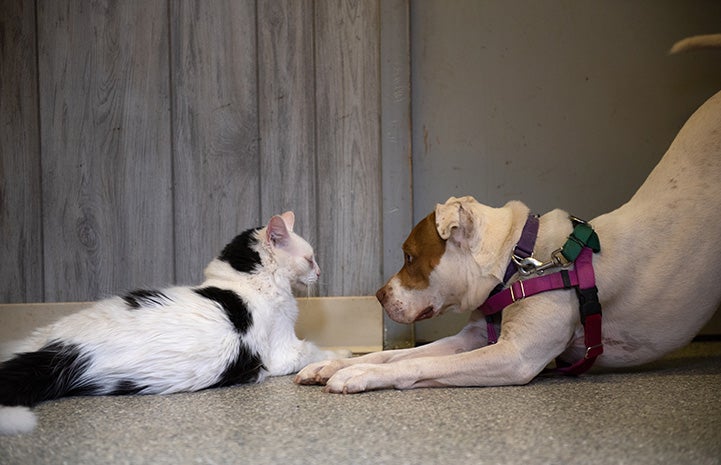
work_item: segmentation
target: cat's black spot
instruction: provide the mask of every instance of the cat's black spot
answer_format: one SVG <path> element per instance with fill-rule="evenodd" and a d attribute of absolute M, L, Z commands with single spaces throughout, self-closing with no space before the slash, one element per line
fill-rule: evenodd
<path fill-rule="evenodd" d="M 156 290 L 148 290 L 138 289 L 127 293 L 126 295 L 122 297 L 128 307 L 135 309 L 145 306 L 157 305 L 161 305 L 169 300 L 167 296 L 160 291 Z"/>
<path fill-rule="evenodd" d="M 232 291 L 215 287 L 206 287 L 204 288 L 194 289 L 194 292 L 203 297 L 216 302 L 221 306 L 240 335 L 244 335 L 253 323 L 252 315 L 249 311 L 244 301 L 239 295 Z"/>
<path fill-rule="evenodd" d="M 129 380 L 123 380 L 118 382 L 113 390 L 108 395 L 133 395 L 142 393 L 147 387 L 147 386 L 137 384 L 133 381 Z"/>
<path fill-rule="evenodd" d="M 243 299 L 233 291 L 214 287 L 206 287 L 193 290 L 199 295 L 216 302 L 220 305 L 237 331 L 240 338 L 247 332 L 253 323 L 252 315 Z M 237 356 L 228 366 L 218 380 L 212 387 L 228 386 L 237 384 L 255 382 L 258 378 L 260 370 L 264 368 L 260 355 L 251 350 L 246 344 L 241 341 Z"/>
<path fill-rule="evenodd" d="M 254 228 L 246 231 L 237 236 L 226 246 L 218 257 L 221 261 L 225 261 L 237 271 L 251 273 L 262 266 L 260 255 L 253 247 L 257 245 L 258 241 L 255 233 L 261 228 Z"/>
<path fill-rule="evenodd" d="M 96 384 L 83 378 L 90 362 L 90 357 L 82 352 L 77 345 L 55 341 L 34 352 L 22 353 L 0 364 L 0 404 L 10 406 L 20 405 L 25 406 L 33 406 L 44 401 L 66 396 L 85 395 L 92 395 L 100 393 L 100 387 Z"/>
<path fill-rule="evenodd" d="M 241 342 L 239 352 L 237 357 L 224 371 L 217 383 L 209 387 L 218 387 L 229 386 L 237 384 L 250 383 L 257 381 L 261 369 L 264 368 L 261 358 L 257 353 L 251 351 L 245 344 Z"/>

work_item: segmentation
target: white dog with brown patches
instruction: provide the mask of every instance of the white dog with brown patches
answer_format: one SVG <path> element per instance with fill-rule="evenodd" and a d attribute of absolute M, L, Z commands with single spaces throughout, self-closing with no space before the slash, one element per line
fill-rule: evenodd
<path fill-rule="evenodd" d="M 326 392 L 351 393 L 384 388 L 408 389 L 417 387 L 518 385 L 528 383 L 555 359 L 570 363 L 583 358 L 589 350 L 579 312 L 579 300 L 573 289 L 554 290 L 523 298 L 516 295 L 504 310 L 501 324 L 489 324 L 480 307 L 503 278 L 530 213 L 525 205 L 515 200 L 500 208 L 485 206 L 468 197 L 450 199 L 417 224 L 403 245 L 405 264 L 376 295 L 389 316 L 397 322 L 410 323 L 449 311 L 473 311 L 469 323 L 458 334 L 418 348 L 377 352 L 360 357 L 313 363 L 302 370 L 294 380 L 300 384 L 325 384 Z M 623 367 L 648 363 L 688 343 L 711 317 L 721 303 L 721 240 L 717 238 L 721 223 L 721 92 L 702 105 L 687 121 L 656 168 L 628 203 L 589 222 L 600 239 L 601 251 L 593 256 L 592 265 L 602 311 L 602 352 L 596 360 L 596 366 Z M 550 264 L 554 251 L 563 246 L 574 227 L 567 213 L 556 209 L 540 217 L 532 258 Z M 489 332 L 501 331 L 497 343 L 488 345 Z M 516 273 L 510 282 L 536 278 Z"/>

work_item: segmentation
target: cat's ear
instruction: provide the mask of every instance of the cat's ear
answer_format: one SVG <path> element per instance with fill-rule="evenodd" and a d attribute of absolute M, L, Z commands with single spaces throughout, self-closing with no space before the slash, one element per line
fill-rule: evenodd
<path fill-rule="evenodd" d="M 290 231 L 282 215 L 275 215 L 270 220 L 266 229 L 266 239 L 271 245 L 283 247 L 287 244 L 290 238 Z"/>
<path fill-rule="evenodd" d="M 295 218 L 294 214 L 292 211 L 288 211 L 280 215 L 284 221 L 289 231 L 293 231 L 294 224 Z"/>

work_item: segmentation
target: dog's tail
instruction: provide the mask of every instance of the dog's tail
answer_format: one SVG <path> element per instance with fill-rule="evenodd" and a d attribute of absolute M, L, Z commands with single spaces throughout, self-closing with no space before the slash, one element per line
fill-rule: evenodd
<path fill-rule="evenodd" d="M 8 435 L 26 433 L 32 432 L 36 425 L 36 416 L 28 407 L 20 406 L 0 406 L 0 435 Z"/>
<path fill-rule="evenodd" d="M 675 43 L 668 53 L 672 54 L 680 53 L 695 50 L 706 49 L 721 48 L 721 34 L 709 34 L 705 35 L 699 35 L 685 38 Z"/>

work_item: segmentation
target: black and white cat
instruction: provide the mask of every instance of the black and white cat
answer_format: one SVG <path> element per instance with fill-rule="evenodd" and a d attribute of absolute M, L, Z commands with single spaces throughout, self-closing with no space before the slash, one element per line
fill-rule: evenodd
<path fill-rule="evenodd" d="M 301 290 L 317 280 L 320 272 L 310 245 L 292 231 L 295 217 L 291 211 L 272 218 L 265 227 L 248 230 L 237 236 L 205 270 L 206 279 L 199 287 L 174 287 L 161 290 L 138 290 L 97 302 L 90 307 L 37 330 L 14 348 L 12 358 L 0 364 L 0 435 L 31 431 L 36 424 L 35 416 L 28 408 L 41 402 L 65 396 L 85 395 L 164 394 L 261 381 L 266 377 L 290 374 L 312 362 L 349 355 L 321 350 L 311 343 L 297 339 L 294 330 L 298 309 L 292 290 Z"/>

